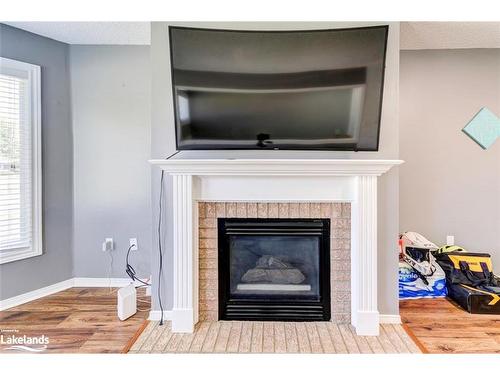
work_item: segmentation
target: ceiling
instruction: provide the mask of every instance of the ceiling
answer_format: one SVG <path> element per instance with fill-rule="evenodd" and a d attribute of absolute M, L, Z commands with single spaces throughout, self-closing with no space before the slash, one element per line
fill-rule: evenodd
<path fill-rule="evenodd" d="M 111 45 L 150 45 L 150 22 L 2 22 L 4 23 L 30 32 L 70 44 L 94 44 Z"/>
<path fill-rule="evenodd" d="M 470 48 L 500 48 L 500 22 L 401 22 L 401 49 L 405 50 L 420 49 L 447 49 Z M 150 45 L 150 22 L 5 22 L 6 24 L 60 41 L 71 44 Z"/>
<path fill-rule="evenodd" d="M 401 49 L 406 50 L 431 49 L 454 49 L 477 48 L 500 48 L 500 22 L 402 22 L 400 28 L 400 41 Z"/>

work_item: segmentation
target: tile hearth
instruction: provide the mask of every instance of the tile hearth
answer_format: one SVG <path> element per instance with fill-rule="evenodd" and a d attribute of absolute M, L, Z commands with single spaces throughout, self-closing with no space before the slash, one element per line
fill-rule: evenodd
<path fill-rule="evenodd" d="M 151 322 L 131 348 L 130 353 L 281 353 L 311 353 L 315 354 L 328 353 L 334 354 L 411 353 L 422 353 L 400 325 L 381 324 L 380 336 L 357 336 L 352 325 L 327 322 L 260 322 L 220 321 L 218 322 L 201 322 L 196 325 L 194 333 L 172 333 L 170 322 L 166 322 L 163 326 L 159 326 L 157 322 Z"/>

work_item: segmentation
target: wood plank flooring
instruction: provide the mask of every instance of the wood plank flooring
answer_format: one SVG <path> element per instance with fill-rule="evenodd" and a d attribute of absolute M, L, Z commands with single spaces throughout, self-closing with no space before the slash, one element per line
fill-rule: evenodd
<path fill-rule="evenodd" d="M 132 317 L 125 321 L 120 321 L 117 316 L 116 309 L 116 288 L 71 288 L 64 291 L 0 312 L 0 330 L 18 330 L 13 334 L 18 335 L 37 336 L 44 335 L 48 337 L 50 341 L 47 348 L 43 353 L 118 353 L 125 352 L 130 348 L 129 342 L 145 323 L 150 309 L 150 298 L 144 295 L 144 289 L 138 289 L 138 309 L 143 310 L 138 312 Z M 5 345 L 0 345 L 0 353 L 6 353 Z"/>
<path fill-rule="evenodd" d="M 418 347 L 407 334 L 401 325 L 382 324 L 379 337 L 356 336 L 352 325 L 340 325 L 328 322 L 259 322 L 220 321 L 216 322 L 202 322 L 197 325 L 193 334 L 172 333 L 168 322 L 161 326 L 156 322 L 150 322 L 141 335 L 131 348 L 130 353 L 367 353 L 420 353 Z"/>
<path fill-rule="evenodd" d="M 400 301 L 400 312 L 403 322 L 430 353 L 500 353 L 500 315 L 488 315 L 470 314 L 465 311 L 448 299 L 442 298 L 438 299 L 424 299 Z"/>

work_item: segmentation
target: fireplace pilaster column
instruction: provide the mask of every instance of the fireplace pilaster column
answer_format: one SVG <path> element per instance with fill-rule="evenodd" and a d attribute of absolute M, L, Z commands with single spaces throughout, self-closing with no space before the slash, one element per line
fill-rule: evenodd
<path fill-rule="evenodd" d="M 356 198 L 352 206 L 352 223 L 351 227 L 352 233 L 351 279 L 352 297 L 351 321 L 359 335 L 379 335 L 379 315 L 377 303 L 377 175 L 362 175 L 356 177 Z"/>
<path fill-rule="evenodd" d="M 172 328 L 172 332 L 193 332 L 196 323 L 198 319 L 198 259 L 196 239 L 197 218 L 196 207 L 193 203 L 193 176 L 185 174 L 173 174 L 173 260 L 174 264 L 173 271 L 173 295 Z"/>

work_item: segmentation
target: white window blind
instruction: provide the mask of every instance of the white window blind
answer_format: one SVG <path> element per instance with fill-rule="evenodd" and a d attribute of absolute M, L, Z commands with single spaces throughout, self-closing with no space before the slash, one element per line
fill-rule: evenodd
<path fill-rule="evenodd" d="M 40 116 L 40 70 L 37 66 L 0 57 L 0 264 L 41 254 L 41 203 Z"/>

